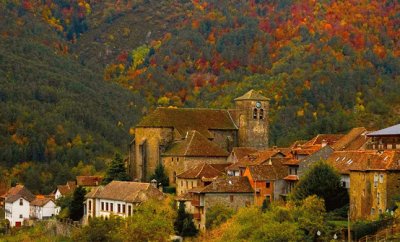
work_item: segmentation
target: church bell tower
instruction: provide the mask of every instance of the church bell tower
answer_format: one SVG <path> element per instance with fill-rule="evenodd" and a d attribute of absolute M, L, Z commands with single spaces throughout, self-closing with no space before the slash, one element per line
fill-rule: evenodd
<path fill-rule="evenodd" d="M 263 96 L 254 90 L 251 90 L 242 96 L 235 99 L 236 110 L 238 113 L 236 122 L 239 127 L 238 135 L 239 147 L 268 148 L 268 141 L 269 125 L 268 121 L 269 105 L 269 99 Z"/>

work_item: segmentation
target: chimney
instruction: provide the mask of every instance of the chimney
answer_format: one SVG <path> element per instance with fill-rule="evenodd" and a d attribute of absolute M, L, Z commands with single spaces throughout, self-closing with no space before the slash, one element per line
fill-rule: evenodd
<path fill-rule="evenodd" d="M 268 165 L 272 165 L 272 161 L 271 158 L 269 158 Z"/>
<path fill-rule="evenodd" d="M 152 181 L 150 182 L 153 187 L 156 188 L 157 188 L 157 180 L 156 179 L 152 179 L 154 180 L 150 180 Z"/>
<path fill-rule="evenodd" d="M 324 147 L 328 145 L 328 144 L 327 140 L 323 139 L 321 144 L 323 148 Z"/>

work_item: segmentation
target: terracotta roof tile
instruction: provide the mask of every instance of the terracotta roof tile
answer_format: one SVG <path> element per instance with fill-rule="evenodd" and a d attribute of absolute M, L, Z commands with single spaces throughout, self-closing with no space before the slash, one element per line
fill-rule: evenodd
<path fill-rule="evenodd" d="M 202 163 L 191 168 L 182 173 L 177 175 L 177 178 L 186 179 L 200 179 L 204 177 L 205 178 L 214 178 L 223 175 L 223 173 L 212 166 L 206 163 Z"/>
<path fill-rule="evenodd" d="M 201 190 L 201 193 L 253 193 L 254 191 L 252 188 L 250 183 L 247 177 L 225 177 L 227 178 L 223 178 L 217 179 L 209 185 L 205 187 Z"/>
<path fill-rule="evenodd" d="M 334 144 L 332 146 L 333 149 L 337 151 L 342 150 L 357 150 L 361 148 L 368 140 L 366 136 L 365 135 L 367 131 L 364 127 L 356 127 L 358 128 L 354 128 L 351 130 L 341 138 Z"/>
<path fill-rule="evenodd" d="M 75 181 L 67 181 L 66 185 L 58 185 L 57 188 L 61 194 L 62 195 L 64 196 L 67 195 L 71 194 L 76 189 L 76 185 L 77 186 Z"/>
<path fill-rule="evenodd" d="M 240 168 L 244 168 L 250 165 L 260 165 L 266 163 L 271 158 L 278 158 L 276 157 L 280 155 L 283 156 L 285 155 L 278 150 L 276 149 L 268 149 L 260 151 L 251 154 L 250 155 L 246 156 L 237 162 L 233 164 L 226 168 L 228 170 L 234 171 L 235 170 L 240 170 Z M 288 158 L 283 158 L 286 159 L 290 159 Z"/>
<path fill-rule="evenodd" d="M 37 206 L 41 207 L 45 205 L 49 202 L 52 201 L 54 202 L 54 200 L 50 198 L 46 197 L 37 197 L 29 204 L 33 206 Z"/>
<path fill-rule="evenodd" d="M 258 151 L 256 148 L 250 147 L 234 147 L 231 153 L 235 155 L 238 160 L 240 160 L 244 158 L 246 156 L 250 154 L 254 153 Z"/>
<path fill-rule="evenodd" d="M 11 188 L 2 196 L 5 200 L 5 202 L 14 202 L 20 198 L 23 198 L 30 202 L 31 201 L 35 199 L 35 197 L 27 188 L 22 185 L 16 185 L 16 186 Z"/>
<path fill-rule="evenodd" d="M 249 91 L 242 96 L 235 99 L 234 99 L 235 101 L 246 100 L 255 100 L 266 101 L 270 100 L 270 99 L 263 96 L 258 92 L 252 89 L 252 90 Z"/>
<path fill-rule="evenodd" d="M 285 177 L 282 179 L 289 181 L 298 181 L 299 179 L 297 175 L 289 175 Z"/>
<path fill-rule="evenodd" d="M 238 130 L 228 110 L 207 109 L 173 108 L 159 108 L 141 120 L 137 127 L 168 127 L 177 129 L 181 135 L 185 135 L 187 131 L 196 130 L 206 137 L 208 138 L 212 138 L 212 134 L 208 130 Z"/>
<path fill-rule="evenodd" d="M 226 157 L 230 154 L 225 150 L 223 149 L 215 143 L 209 140 L 205 137 L 195 130 L 189 131 L 187 136 L 184 140 L 176 142 L 170 147 L 161 155 L 166 156 L 181 156 L 202 157 Z"/>
<path fill-rule="evenodd" d="M 88 198 L 96 198 L 114 200 L 134 203 L 139 203 L 147 200 L 151 198 L 159 199 L 159 200 L 163 198 L 163 193 L 159 191 L 159 190 L 148 183 L 131 182 L 121 181 L 112 181 L 112 182 L 101 188 L 94 189 L 93 192 L 88 193 L 85 197 Z"/>
<path fill-rule="evenodd" d="M 76 178 L 78 187 L 79 186 L 96 186 L 100 185 L 103 179 L 103 177 L 95 176 L 77 176 Z"/>
<path fill-rule="evenodd" d="M 388 150 L 381 152 L 374 150 L 366 150 L 364 151 L 337 151 L 331 154 L 328 159 L 327 162 L 336 168 L 340 173 L 344 174 L 348 174 L 352 170 L 400 170 L 400 151 Z"/>
<path fill-rule="evenodd" d="M 277 180 L 282 179 L 286 176 L 288 175 L 288 168 L 282 163 L 282 159 L 271 158 L 271 164 L 267 164 L 252 166 L 248 166 L 247 169 L 248 169 L 250 173 L 252 178 L 258 181 L 271 180 Z"/>
<path fill-rule="evenodd" d="M 338 141 L 338 140 L 344 136 L 345 135 L 339 134 L 319 134 L 313 138 L 302 145 L 304 147 L 308 146 L 321 145 L 325 142 L 327 142 L 328 145 L 332 145 Z"/>

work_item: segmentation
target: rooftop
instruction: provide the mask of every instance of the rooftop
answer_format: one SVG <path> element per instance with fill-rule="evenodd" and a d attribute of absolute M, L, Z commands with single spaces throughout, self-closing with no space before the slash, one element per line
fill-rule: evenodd
<path fill-rule="evenodd" d="M 202 157 L 226 157 L 230 154 L 225 150 L 223 149 L 215 143 L 209 140 L 205 137 L 195 130 L 193 130 L 188 132 L 187 136 L 184 140 L 176 142 L 170 147 L 161 155 L 166 156 L 181 156 Z"/>
<path fill-rule="evenodd" d="M 228 177 L 226 178 L 221 178 L 217 179 L 214 181 L 209 185 L 205 187 L 201 190 L 201 193 L 253 193 L 254 191 L 252 188 L 250 183 L 247 177 Z"/>
<path fill-rule="evenodd" d="M 30 202 L 34 200 L 35 198 L 35 197 L 25 186 L 21 185 L 16 185 L 16 186 L 11 188 L 1 197 L 5 199 L 5 202 L 13 203 L 14 202 L 20 198 L 23 198 Z"/>
<path fill-rule="evenodd" d="M 30 205 L 35 206 L 43 207 L 45 205 L 49 202 L 52 201 L 54 202 L 53 199 L 47 197 L 41 196 L 37 196 L 30 204 Z"/>
<path fill-rule="evenodd" d="M 275 158 L 281 156 L 282 157 L 285 155 L 278 149 L 268 149 L 260 151 L 253 153 L 244 157 L 237 162 L 233 164 L 226 168 L 228 170 L 232 170 L 230 171 L 236 170 L 240 170 L 240 168 L 244 168 L 250 165 L 260 165 L 266 162 L 271 158 Z M 287 158 L 286 158 L 284 159 L 289 159 Z"/>
<path fill-rule="evenodd" d="M 200 179 L 204 177 L 205 178 L 214 178 L 223 175 L 223 173 L 212 166 L 211 165 L 204 162 L 204 163 L 195 166 L 189 169 L 182 173 L 177 175 L 177 178 L 186 179 Z"/>
<path fill-rule="evenodd" d="M 100 185 L 103 179 L 103 177 L 97 176 L 77 176 L 76 178 L 78 187 L 79 186 L 96 186 Z"/>
<path fill-rule="evenodd" d="M 235 101 L 248 100 L 256 100 L 263 101 L 267 101 L 271 100 L 263 96 L 258 92 L 252 89 L 252 90 L 249 91 L 242 96 L 235 99 L 234 99 Z"/>
<path fill-rule="evenodd" d="M 288 168 L 282 163 L 281 159 L 271 159 L 271 164 L 265 164 L 261 165 L 249 166 L 247 168 L 253 179 L 258 181 L 273 180 L 283 179 L 284 177 L 288 175 Z"/>
<path fill-rule="evenodd" d="M 365 135 L 367 131 L 364 127 L 356 127 L 351 130 L 341 138 L 335 143 L 332 146 L 333 149 L 338 151 L 343 150 L 357 150 L 364 146 L 368 140 L 366 136 Z"/>
<path fill-rule="evenodd" d="M 373 137 L 374 136 L 399 136 L 400 134 L 400 124 L 399 124 L 389 127 L 376 131 L 368 133 L 367 136 Z"/>

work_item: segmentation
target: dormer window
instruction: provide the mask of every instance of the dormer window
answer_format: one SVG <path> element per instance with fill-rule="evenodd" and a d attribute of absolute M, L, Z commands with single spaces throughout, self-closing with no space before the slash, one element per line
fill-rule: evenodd
<path fill-rule="evenodd" d="M 254 108 L 253 113 L 253 119 L 257 119 L 257 110 L 258 109 Z"/>
<path fill-rule="evenodd" d="M 262 120 L 264 116 L 264 110 L 262 109 L 260 109 L 259 114 L 259 119 Z"/>

